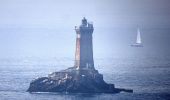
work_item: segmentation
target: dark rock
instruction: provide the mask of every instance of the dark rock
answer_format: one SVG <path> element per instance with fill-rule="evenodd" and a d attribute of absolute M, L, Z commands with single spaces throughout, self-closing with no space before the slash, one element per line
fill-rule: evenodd
<path fill-rule="evenodd" d="M 57 72 L 53 72 L 53 73 L 48 75 L 48 77 L 43 77 L 33 80 L 30 84 L 30 86 L 27 91 L 30 92 L 62 92 L 79 93 L 118 93 L 122 91 L 129 92 L 133 92 L 133 90 L 119 89 L 114 87 L 114 84 L 107 84 L 103 79 L 103 75 L 98 73 L 98 71 L 96 70 L 90 70 L 86 69 L 82 70 L 77 70 L 73 67 L 71 67 L 71 68 Z"/>

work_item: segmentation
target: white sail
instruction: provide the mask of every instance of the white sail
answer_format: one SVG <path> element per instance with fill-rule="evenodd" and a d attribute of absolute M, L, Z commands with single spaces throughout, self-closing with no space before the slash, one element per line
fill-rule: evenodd
<path fill-rule="evenodd" d="M 137 44 L 141 44 L 142 42 L 141 41 L 141 37 L 139 27 L 137 30 L 137 37 L 136 42 Z"/>

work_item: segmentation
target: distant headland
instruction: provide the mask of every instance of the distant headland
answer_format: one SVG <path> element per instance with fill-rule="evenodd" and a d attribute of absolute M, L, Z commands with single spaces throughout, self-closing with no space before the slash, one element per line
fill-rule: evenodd
<path fill-rule="evenodd" d="M 75 62 L 74 66 L 67 69 L 56 72 L 52 72 L 54 73 L 48 75 L 48 77 L 41 77 L 36 79 L 31 82 L 29 87 L 27 91 L 30 92 L 59 92 L 78 93 L 118 93 L 122 91 L 127 92 L 133 92 L 133 90 L 127 89 L 125 89 L 115 88 L 114 84 L 110 84 L 106 83 L 103 79 L 103 75 L 98 72 L 98 70 L 96 70 L 94 66 L 93 53 L 93 47 L 92 36 L 94 28 L 93 29 L 93 24 L 87 22 L 86 18 L 84 18 L 82 19 L 82 23 L 78 28 L 76 25 L 75 30 L 77 35 L 76 40 L 76 47 L 75 58 Z"/>

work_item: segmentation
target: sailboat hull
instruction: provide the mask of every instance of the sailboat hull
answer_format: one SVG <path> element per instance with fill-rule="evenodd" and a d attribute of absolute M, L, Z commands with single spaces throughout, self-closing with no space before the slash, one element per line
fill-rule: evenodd
<path fill-rule="evenodd" d="M 139 44 L 135 43 L 137 44 L 133 44 L 130 46 L 135 47 L 143 47 L 143 45 L 141 44 Z"/>

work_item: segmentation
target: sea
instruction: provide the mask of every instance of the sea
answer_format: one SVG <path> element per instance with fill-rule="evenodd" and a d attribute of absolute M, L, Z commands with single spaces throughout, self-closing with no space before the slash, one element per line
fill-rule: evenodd
<path fill-rule="evenodd" d="M 103 58 L 102 57 L 98 58 L 94 58 L 95 64 L 95 68 L 104 76 L 104 80 L 108 83 L 113 83 L 118 88 L 133 89 L 134 93 L 128 93 L 124 92 L 113 94 L 100 93 L 95 94 L 91 94 L 85 93 L 86 94 L 78 93 L 47 93 L 49 92 L 44 93 L 40 92 L 36 93 L 32 93 L 26 92 L 29 86 L 30 82 L 34 79 L 38 77 L 46 76 L 52 72 L 57 71 L 68 68 L 73 66 L 74 62 L 74 58 L 70 57 L 53 57 L 49 58 L 33 57 L 8 58 L 1 58 L 0 61 L 0 100 L 170 100 L 170 56 L 162 55 L 164 56 L 152 55 L 148 55 L 142 56 L 132 55 L 130 56 L 114 56 Z"/>

